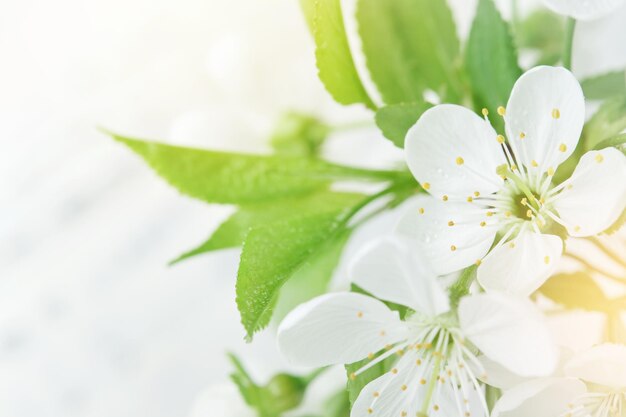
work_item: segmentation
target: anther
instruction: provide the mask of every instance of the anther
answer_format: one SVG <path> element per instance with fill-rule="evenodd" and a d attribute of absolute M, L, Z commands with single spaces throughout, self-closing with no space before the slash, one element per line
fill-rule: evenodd
<path fill-rule="evenodd" d="M 565 152 L 567 151 L 567 147 L 566 144 L 562 143 L 559 146 L 559 151 L 561 152 Z"/>
<path fill-rule="evenodd" d="M 595 155 L 595 161 L 598 163 L 602 163 L 604 159 L 603 155 L 599 153 Z"/>
<path fill-rule="evenodd" d="M 538 164 L 536 160 L 532 160 L 531 163 L 532 166 L 534 167 L 538 167 Z"/>
<path fill-rule="evenodd" d="M 377 391 L 373 393 L 373 397 L 374 397 L 376 398 L 380 396 L 380 393 Z"/>
<path fill-rule="evenodd" d="M 396 374 L 398 373 L 398 369 L 396 368 L 394 368 L 391 370 L 392 374 Z"/>
<path fill-rule="evenodd" d="M 555 119 L 559 119 L 560 117 L 560 110 L 558 108 L 554 108 L 551 113 L 552 117 Z"/>
<path fill-rule="evenodd" d="M 464 164 L 464 160 L 461 156 L 457 157 L 455 161 L 457 165 L 462 165 Z"/>
<path fill-rule="evenodd" d="M 487 108 L 483 108 L 482 111 L 483 116 L 486 117 L 488 116 L 489 112 Z"/>
<path fill-rule="evenodd" d="M 523 132 L 520 132 L 519 138 L 522 139 L 524 139 L 526 136 L 527 135 Z"/>
<path fill-rule="evenodd" d="M 547 171 L 548 176 L 553 176 L 555 172 L 553 168 L 551 167 L 549 167 Z"/>
<path fill-rule="evenodd" d="M 449 226 L 451 227 L 455 225 L 454 221 L 449 221 L 448 223 L 448 227 Z"/>
<path fill-rule="evenodd" d="M 422 209 L 421 206 L 418 211 L 419 211 L 420 214 L 424 214 L 425 211 L 423 207 Z"/>
<path fill-rule="evenodd" d="M 367 411 L 370 415 L 371 414 L 373 413 L 373 409 L 372 408 L 368 408 Z"/>
<path fill-rule="evenodd" d="M 442 198 L 443 201 L 448 201 L 449 197 L 447 195 L 443 195 Z"/>
<path fill-rule="evenodd" d="M 475 261 L 475 265 L 478 266 L 480 266 L 482 262 L 483 261 L 479 259 Z"/>
<path fill-rule="evenodd" d="M 486 226 L 486 222 L 485 221 L 481 221 L 480 224 L 481 227 L 485 227 Z"/>
<path fill-rule="evenodd" d="M 549 256 L 545 256 L 544 258 L 544 262 L 545 264 L 549 264 L 550 262 L 550 258 Z"/>
<path fill-rule="evenodd" d="M 429 190 L 431 186 L 430 183 L 426 182 L 425 181 L 422 185 L 422 186 L 425 190 Z"/>
<path fill-rule="evenodd" d="M 458 248 L 454 245 L 451 245 L 450 250 L 452 251 L 456 251 L 457 249 Z"/>
<path fill-rule="evenodd" d="M 498 143 L 503 144 L 505 141 L 505 139 L 503 135 L 497 135 L 497 138 L 496 139 Z"/>
<path fill-rule="evenodd" d="M 497 109 L 497 111 L 500 116 L 504 116 L 506 114 L 506 110 L 505 107 L 501 106 L 500 105 Z"/>
<path fill-rule="evenodd" d="M 406 391 L 408 387 L 406 386 L 408 385 L 403 384 L 401 387 L 402 392 L 403 391 Z"/>
<path fill-rule="evenodd" d="M 531 218 L 533 214 L 532 215 L 532 210 L 528 209 L 530 210 L 527 210 L 526 215 L 528 218 Z"/>
<path fill-rule="evenodd" d="M 428 382 L 426 380 L 422 378 L 420 381 L 421 386 L 422 385 L 424 385 Z"/>
<path fill-rule="evenodd" d="M 473 203 L 473 198 L 472 196 L 468 196 L 467 198 L 467 202 L 471 203 L 472 201 Z"/>
<path fill-rule="evenodd" d="M 476 191 L 473 193 L 475 197 L 479 197 L 480 196 L 480 192 L 478 191 Z"/>
<path fill-rule="evenodd" d="M 363 316 L 363 312 L 358 311 L 360 312 L 357 313 L 357 317 L 360 318 L 364 317 Z"/>

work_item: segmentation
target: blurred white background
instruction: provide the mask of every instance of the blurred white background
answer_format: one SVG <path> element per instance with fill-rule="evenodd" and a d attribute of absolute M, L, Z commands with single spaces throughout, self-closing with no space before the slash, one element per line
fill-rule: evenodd
<path fill-rule="evenodd" d="M 17 2 L 1 0 L 0 17 L 0 340 L 0 417 L 186 416 L 204 386 L 224 381 L 230 369 L 223 352 L 238 351 L 260 379 L 283 367 L 270 333 L 261 334 L 252 345 L 245 345 L 234 302 L 234 281 L 238 254 L 235 250 L 197 258 L 169 269 L 166 261 L 204 239 L 228 210 L 211 206 L 182 197 L 162 182 L 131 153 L 95 130 L 100 125 L 126 134 L 201 147 L 256 151 L 267 150 L 264 141 L 280 111 L 295 108 L 335 120 L 364 117 L 360 108 L 342 109 L 332 103 L 316 78 L 312 44 L 295 0 L 58 0 L 24 0 Z M 373 132 L 363 132 L 333 141 L 326 150 L 333 158 L 344 159 L 358 148 L 361 162 L 384 166 L 399 155 Z M 589 55 L 577 55 L 574 62 L 589 73 L 624 65 L 624 53 L 611 52 L 604 58 L 597 55 L 602 48 L 585 47 L 583 35 L 580 49 Z M 614 46 L 623 44 L 623 20 L 601 26 L 605 38 L 592 38 L 592 45 L 610 39 Z M 454 0 L 455 12 L 466 34 L 475 1 Z"/>

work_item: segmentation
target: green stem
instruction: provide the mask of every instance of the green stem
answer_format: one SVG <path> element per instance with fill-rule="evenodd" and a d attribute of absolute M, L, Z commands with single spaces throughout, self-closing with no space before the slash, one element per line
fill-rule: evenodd
<path fill-rule="evenodd" d="M 338 124 L 330 127 L 333 132 L 340 132 L 358 129 L 371 128 L 375 127 L 375 124 L 370 120 L 363 120 L 359 121 L 348 122 L 343 124 Z"/>
<path fill-rule="evenodd" d="M 596 237 L 592 237 L 588 239 L 591 242 L 599 249 L 615 262 L 622 266 L 626 268 L 626 262 L 619 255 L 609 248 Z"/>
<path fill-rule="evenodd" d="M 565 41 L 562 58 L 562 63 L 565 68 L 571 69 L 572 63 L 572 53 L 573 41 L 576 23 L 576 19 L 569 17 L 566 22 L 565 33 Z"/>

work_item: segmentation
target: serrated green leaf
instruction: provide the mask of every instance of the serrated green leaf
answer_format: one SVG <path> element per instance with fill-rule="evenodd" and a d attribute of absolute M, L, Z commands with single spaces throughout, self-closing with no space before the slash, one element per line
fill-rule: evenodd
<path fill-rule="evenodd" d="M 247 332 L 248 340 L 256 332 L 268 325 L 273 305 L 280 290 L 287 280 L 307 262 L 322 251 L 325 245 L 346 229 L 342 217 L 346 212 L 341 210 L 334 213 L 327 213 L 293 218 L 267 225 L 251 228 L 244 243 L 237 276 L 236 299 L 242 323 Z"/>
<path fill-rule="evenodd" d="M 264 225 L 287 218 L 334 212 L 340 209 L 354 205 L 366 197 L 365 195 L 356 193 L 341 193 L 323 190 L 306 195 L 287 198 L 251 205 L 242 206 L 214 231 L 207 240 L 197 247 L 179 256 L 172 264 L 176 263 L 194 256 L 217 250 L 241 246 L 249 230 L 254 227 Z"/>
<path fill-rule="evenodd" d="M 345 29 L 340 0 L 301 0 L 301 4 L 307 20 L 311 26 L 316 46 L 315 54 L 319 77 L 327 90 L 336 101 L 345 105 L 357 103 L 361 103 L 372 110 L 376 107 L 368 95 L 362 83 L 355 66 L 350 49 Z"/>
<path fill-rule="evenodd" d="M 620 95 L 626 94 L 626 75 L 623 70 L 604 74 L 583 80 L 581 83 L 586 99 L 591 99 L 600 100 Z"/>
<path fill-rule="evenodd" d="M 416 123 L 419 118 L 431 105 L 422 101 L 417 102 L 396 104 L 386 106 L 379 109 L 376 113 L 375 119 L 377 125 L 385 137 L 390 140 L 398 147 L 403 148 L 405 137 L 409 129 Z"/>
<path fill-rule="evenodd" d="M 350 229 L 346 229 L 328 242 L 318 253 L 302 265 L 281 288 L 280 295 L 273 312 L 273 319 L 277 321 L 281 320 L 292 310 L 298 305 L 327 292 L 331 280 L 334 272 L 340 260 L 345 245 L 350 235 Z"/>
<path fill-rule="evenodd" d="M 514 83 L 518 79 L 522 72 L 518 64 L 517 54 L 508 23 L 500 15 L 492 0 L 479 0 L 476 15 L 471 28 L 467 44 L 465 61 L 468 74 L 473 90 L 476 111 L 484 107 L 490 110 L 490 118 L 494 127 L 501 130 L 503 123 L 496 111 L 497 107 L 506 105 Z"/>
<path fill-rule="evenodd" d="M 254 204 L 292 196 L 302 196 L 317 190 L 326 189 L 331 182 L 339 179 L 376 178 L 381 180 L 392 179 L 397 173 L 382 171 L 372 171 L 331 164 L 318 159 L 296 156 L 258 155 L 221 152 L 175 146 L 112 135 L 114 139 L 126 145 L 145 160 L 157 173 L 182 193 L 209 203 L 238 204 Z"/>
<path fill-rule="evenodd" d="M 583 133 L 583 150 L 588 150 L 592 149 L 605 140 L 621 133 L 626 127 L 626 94 L 608 100 L 603 104 L 586 124 Z"/>
<path fill-rule="evenodd" d="M 460 94 L 460 84 L 457 69 L 459 62 L 459 44 L 451 12 L 444 0 L 359 0 L 357 4 L 357 22 L 368 69 L 386 104 L 406 102 L 422 101 L 424 89 L 430 89 L 438 93 L 448 101 L 456 101 Z"/>
<path fill-rule="evenodd" d="M 600 288 L 596 283 L 591 276 L 583 272 L 578 272 L 574 273 L 565 273 L 554 275 L 538 290 L 545 296 L 569 309 L 583 309 L 593 311 L 604 311 L 609 304 L 608 300 Z"/>

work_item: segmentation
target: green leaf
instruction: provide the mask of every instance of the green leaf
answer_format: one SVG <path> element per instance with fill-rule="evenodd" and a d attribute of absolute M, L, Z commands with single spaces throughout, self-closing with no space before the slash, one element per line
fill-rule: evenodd
<path fill-rule="evenodd" d="M 292 197 L 250 205 L 242 206 L 229 218 L 217 228 L 207 240 L 197 247 L 183 254 L 170 263 L 173 264 L 197 255 L 217 250 L 241 246 L 249 230 L 254 227 L 264 225 L 287 218 L 334 212 L 340 209 L 354 205 L 365 198 L 365 195 L 356 193 L 338 193 L 327 190 L 323 190 L 302 196 Z"/>
<path fill-rule="evenodd" d="M 123 143 L 140 156 L 162 177 L 182 193 L 210 203 L 237 204 L 254 204 L 292 196 L 301 196 L 327 187 L 333 180 L 363 178 L 387 180 L 397 176 L 398 172 L 372 171 L 331 164 L 318 159 L 296 156 L 260 155 L 229 153 L 175 146 L 127 138 L 112 134 L 114 139 Z"/>
<path fill-rule="evenodd" d="M 274 308 L 273 319 L 279 321 L 298 305 L 327 292 L 330 281 L 339 262 L 345 245 L 350 235 L 350 229 L 346 229 L 328 242 L 319 252 L 301 266 L 282 287 L 276 306 Z"/>
<path fill-rule="evenodd" d="M 313 34 L 316 46 L 315 52 L 319 78 L 327 90 L 337 102 L 347 105 L 357 103 L 361 103 L 374 110 L 375 106 L 368 95 L 360 79 L 353 60 L 346 34 L 340 0 L 300 0 L 307 20 L 313 27 Z"/>
<path fill-rule="evenodd" d="M 353 405 L 362 389 L 370 382 L 388 372 L 392 369 L 393 365 L 396 361 L 397 357 L 393 355 L 381 361 L 367 370 L 356 376 L 352 375 L 358 370 L 369 363 L 369 358 L 352 364 L 346 365 L 346 370 L 349 376 L 347 383 L 347 389 L 351 407 Z"/>
<path fill-rule="evenodd" d="M 380 129 L 385 137 L 393 142 L 398 147 L 403 148 L 405 137 L 409 129 L 416 123 L 419 118 L 431 105 L 422 101 L 417 102 L 396 104 L 380 108 L 376 113 L 375 119 L 377 125 Z"/>
<path fill-rule="evenodd" d="M 279 291 L 286 281 L 307 262 L 322 251 L 327 243 L 345 230 L 345 224 L 342 220 L 347 211 L 338 211 L 334 213 L 327 213 L 293 218 L 267 225 L 252 228 L 246 237 L 241 256 L 236 284 L 237 303 L 243 325 L 247 332 L 247 338 L 251 339 L 253 334 L 266 326 L 269 322 Z"/>
<path fill-rule="evenodd" d="M 324 417 L 350 417 L 350 403 L 347 391 L 342 389 L 325 401 L 324 413 Z"/>
<path fill-rule="evenodd" d="M 525 19 L 521 23 L 515 32 L 517 44 L 521 48 L 526 48 L 535 50 L 539 52 L 539 56 L 532 66 L 539 65 L 555 65 L 560 61 L 565 40 L 565 32 L 564 21 L 562 17 L 546 9 L 540 9 L 533 12 Z"/>
<path fill-rule="evenodd" d="M 583 133 L 583 147 L 584 151 L 592 149 L 605 140 L 621 133 L 626 127 L 626 94 L 607 100 L 597 111 L 591 119 L 586 123 Z"/>
<path fill-rule="evenodd" d="M 626 94 L 626 73 L 622 70 L 608 73 L 591 78 L 586 79 L 581 82 L 582 87 L 586 98 L 600 100 L 612 97 L 618 95 L 622 95 Z"/>
<path fill-rule="evenodd" d="M 575 273 L 564 273 L 555 275 L 548 280 L 540 289 L 541 293 L 555 302 L 564 306 L 569 309 L 583 309 L 593 311 L 604 311 L 609 304 L 608 300 L 600 288 L 590 275 L 581 272 Z"/>
<path fill-rule="evenodd" d="M 516 49 L 510 31 L 509 24 L 501 17 L 492 0 L 479 0 L 476 16 L 473 22 L 468 39 L 466 54 L 466 66 L 474 95 L 476 110 L 484 107 L 490 110 L 492 124 L 498 129 L 502 128 L 503 122 L 496 112 L 497 107 L 506 105 L 514 83 L 518 79 L 522 72 L 518 64 Z"/>
<path fill-rule="evenodd" d="M 624 144 L 626 144 L 626 134 L 621 134 L 616 136 L 615 136 L 602 141 L 593 148 L 595 150 L 599 150 L 604 149 L 610 147 L 615 147 L 622 150 Z"/>
<path fill-rule="evenodd" d="M 459 63 L 459 44 L 451 12 L 444 0 L 359 0 L 357 4 L 357 21 L 368 68 L 386 104 L 421 101 L 424 89 L 432 89 L 448 101 L 456 101 L 459 97 L 460 85 L 457 68 Z"/>

